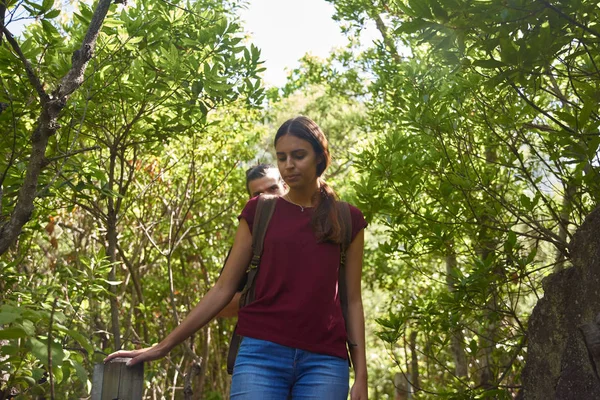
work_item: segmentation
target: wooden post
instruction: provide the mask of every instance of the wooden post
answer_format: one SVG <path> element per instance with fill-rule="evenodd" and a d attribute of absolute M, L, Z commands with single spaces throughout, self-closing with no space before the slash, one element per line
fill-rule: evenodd
<path fill-rule="evenodd" d="M 131 358 L 115 358 L 107 363 L 96 364 L 94 368 L 92 387 L 91 400 L 141 400 L 143 395 L 143 363 L 130 367 L 125 365 Z"/>

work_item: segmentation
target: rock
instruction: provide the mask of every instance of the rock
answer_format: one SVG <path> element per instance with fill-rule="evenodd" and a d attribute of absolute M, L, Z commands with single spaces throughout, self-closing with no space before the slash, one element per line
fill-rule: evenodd
<path fill-rule="evenodd" d="M 571 259 L 573 266 L 545 278 L 543 282 L 544 296 L 535 307 L 529 320 L 528 335 L 528 348 L 526 362 L 522 375 L 523 386 L 519 397 L 526 400 L 571 399 L 583 400 L 592 399 L 600 399 L 600 380 L 596 369 L 600 367 L 600 337 L 600 327 L 595 319 L 600 313 L 600 208 L 596 208 L 587 218 L 575 234 L 570 246 Z"/>

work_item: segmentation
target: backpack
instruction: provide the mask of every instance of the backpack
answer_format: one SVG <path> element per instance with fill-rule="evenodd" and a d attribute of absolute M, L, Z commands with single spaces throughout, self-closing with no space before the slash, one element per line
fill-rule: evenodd
<path fill-rule="evenodd" d="M 277 201 L 278 196 L 267 195 L 261 194 L 258 200 L 253 223 L 252 236 L 252 243 L 253 255 L 249 266 L 247 270 L 247 277 L 245 285 L 241 295 L 239 307 L 240 309 L 254 301 L 255 293 L 255 281 L 258 271 L 263 249 L 265 235 Z M 338 216 L 341 226 L 343 234 L 343 239 L 341 244 L 341 248 L 338 283 L 338 288 L 343 316 L 346 323 L 346 332 L 347 330 L 347 314 L 348 310 L 347 299 L 347 290 L 345 278 L 345 273 L 346 251 L 350 244 L 352 232 L 352 222 L 348 203 L 342 202 L 338 202 Z M 237 322 L 231 337 L 227 360 L 227 373 L 233 374 L 233 369 L 242 338 L 237 332 Z M 357 345 L 348 340 L 348 346 L 352 347 Z"/>

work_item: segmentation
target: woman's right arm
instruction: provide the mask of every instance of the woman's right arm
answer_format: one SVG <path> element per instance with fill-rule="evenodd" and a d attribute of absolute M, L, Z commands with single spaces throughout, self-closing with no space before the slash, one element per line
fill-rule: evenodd
<path fill-rule="evenodd" d="M 105 358 L 104 363 L 116 357 L 133 357 L 128 363 L 129 367 L 140 362 L 155 360 L 166 356 L 171 350 L 209 322 L 230 302 L 236 291 L 238 283 L 242 278 L 249 263 L 252 255 L 252 237 L 246 220 L 242 218 L 239 223 L 230 257 L 227 261 L 223 272 L 213 288 L 212 287 L 196 306 L 178 326 L 164 339 L 158 344 L 149 348 L 131 351 L 120 350 L 111 354 Z"/>

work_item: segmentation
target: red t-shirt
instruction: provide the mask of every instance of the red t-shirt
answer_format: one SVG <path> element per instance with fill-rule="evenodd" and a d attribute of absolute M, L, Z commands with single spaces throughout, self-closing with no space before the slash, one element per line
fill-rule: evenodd
<path fill-rule="evenodd" d="M 312 352 L 331 355 L 346 359 L 346 331 L 337 290 L 340 255 L 340 245 L 329 243 L 318 243 L 311 227 L 312 208 L 301 208 L 279 197 L 266 233 L 261 261 L 255 284 L 255 301 L 240 310 L 238 318 L 238 334 Z M 350 206 L 352 222 L 352 239 L 367 225 L 361 211 L 355 207 Z M 245 218 L 252 232 L 252 228 L 258 197 L 249 200 L 238 218 Z"/>

